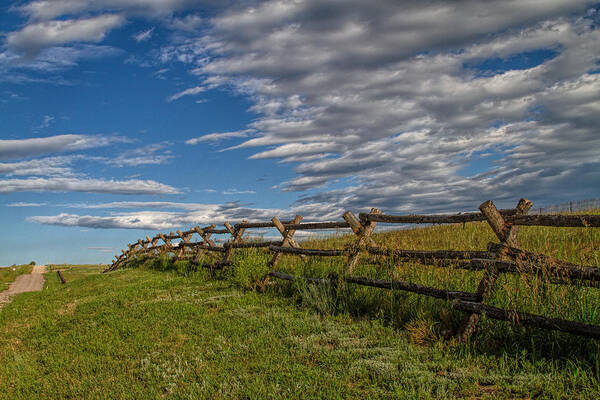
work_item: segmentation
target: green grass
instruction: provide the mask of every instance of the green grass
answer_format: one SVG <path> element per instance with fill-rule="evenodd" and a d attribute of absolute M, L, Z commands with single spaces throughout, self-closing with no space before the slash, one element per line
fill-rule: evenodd
<path fill-rule="evenodd" d="M 16 278 L 18 276 L 24 274 L 28 274 L 32 272 L 33 265 L 17 265 L 9 267 L 0 268 L 0 291 L 5 291 Z"/>
<path fill-rule="evenodd" d="M 470 346 L 441 338 L 444 332 L 455 328 L 461 316 L 446 301 L 352 285 L 342 286 L 336 296 L 326 287 L 311 286 L 298 282 L 269 282 L 264 279 L 270 255 L 250 249 L 235 251 L 233 267 L 224 272 L 195 271 L 188 262 L 173 263 L 167 258 L 137 261 L 129 268 L 101 275 L 102 266 L 51 266 L 51 270 L 62 269 L 67 285 L 61 285 L 55 273 L 48 274 L 44 291 L 17 295 L 0 313 L 0 398 L 201 398 L 485 398 L 600 399 L 600 343 L 562 333 L 520 327 L 483 318 L 478 338 Z M 598 289 L 575 286 L 565 291 L 562 286 L 508 274 L 501 279 L 492 304 L 600 324 Z M 434 227 L 378 234 L 376 240 L 381 246 L 409 249 L 482 249 L 495 238 L 483 223 Z M 522 247 L 581 263 L 598 265 L 599 230 L 523 228 L 520 235 Z M 394 265 L 381 258 L 365 256 L 355 274 L 402 280 L 473 291 L 481 274 L 414 264 Z M 326 276 L 331 270 L 342 272 L 345 260 L 316 258 L 303 262 L 296 257 L 284 256 L 277 269 L 305 276 Z M 302 244 L 307 247 L 341 248 L 353 238 L 340 236 Z M 215 261 L 211 255 L 202 257 L 203 262 Z"/>

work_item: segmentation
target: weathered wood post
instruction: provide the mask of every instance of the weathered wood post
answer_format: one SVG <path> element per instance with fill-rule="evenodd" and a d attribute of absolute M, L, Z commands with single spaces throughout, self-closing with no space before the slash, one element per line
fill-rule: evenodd
<path fill-rule="evenodd" d="M 128 259 L 130 259 L 135 255 L 137 246 L 138 246 L 138 242 L 131 244 L 128 245 L 127 258 Z"/>
<path fill-rule="evenodd" d="M 210 238 L 212 234 L 211 232 L 207 232 L 204 230 L 214 229 L 216 224 L 211 224 L 203 229 L 198 226 L 192 228 L 199 234 L 202 239 L 202 245 L 207 246 L 213 246 L 214 244 Z M 198 247 L 195 254 L 194 259 L 195 262 L 199 262 L 202 255 L 204 254 L 205 250 L 200 247 Z"/>
<path fill-rule="evenodd" d="M 171 240 L 172 239 L 168 239 L 164 234 L 160 233 L 157 235 L 163 240 L 164 244 L 164 246 L 159 253 L 168 252 L 172 249 Z"/>
<path fill-rule="evenodd" d="M 144 241 L 142 241 L 143 250 L 143 254 L 147 254 L 148 252 L 148 248 L 151 242 L 151 238 L 150 240 L 149 236 L 146 236 Z"/>
<path fill-rule="evenodd" d="M 488 200 L 480 205 L 479 209 L 486 218 L 491 228 L 502 244 L 512 247 L 518 247 L 517 235 L 520 227 L 506 223 L 504 219 L 491 200 Z M 493 292 L 494 286 L 498 276 L 498 269 L 495 263 L 489 263 L 486 267 L 482 278 L 475 293 L 479 304 L 490 298 Z M 476 332 L 480 318 L 480 314 L 473 313 L 464 318 L 458 333 L 459 340 L 468 342 Z M 532 202 L 523 198 L 519 200 L 516 209 L 516 215 L 526 215 L 532 205 Z M 506 261 L 510 261 L 510 258 L 506 256 L 505 250 L 500 250 L 494 254 L 490 254 L 490 258 Z"/>
<path fill-rule="evenodd" d="M 229 222 L 225 222 L 224 225 L 232 237 L 231 241 L 227 244 L 233 244 L 242 242 L 242 237 L 245 231 L 245 228 L 240 228 L 236 230 Z M 227 246 L 223 257 L 222 264 L 227 266 L 231 262 L 231 258 L 235 248 L 231 246 Z M 244 224 L 248 222 L 245 218 L 242 222 Z"/>
<path fill-rule="evenodd" d="M 201 257 L 203 253 L 203 249 L 202 249 L 198 247 L 195 249 L 195 253 L 193 259 L 194 262 L 199 262 Z M 198 225 L 192 228 L 192 230 L 196 232 L 200 237 L 204 241 L 203 237 L 201 236 L 205 233 L 204 232 Z"/>
<path fill-rule="evenodd" d="M 285 227 L 277 217 L 273 217 L 271 220 L 282 236 L 283 238 L 281 247 L 295 247 L 299 248 L 300 246 L 294 241 L 293 236 L 295 233 L 295 229 L 286 229 Z M 269 267 L 275 267 L 279 261 L 281 257 L 282 253 L 276 251 L 269 263 Z M 293 221 L 293 224 L 299 224 L 303 217 L 299 215 L 296 215 Z"/>
<path fill-rule="evenodd" d="M 180 242 L 179 249 L 177 256 L 177 258 L 181 258 L 184 256 L 186 247 L 180 244 L 182 243 L 186 244 L 189 243 L 191 238 L 192 234 L 188 233 L 189 234 L 184 234 L 181 230 L 177 230 L 177 233 L 182 240 L 182 242 Z"/>
<path fill-rule="evenodd" d="M 362 249 L 368 242 L 369 245 L 376 246 L 371 236 L 376 226 L 377 222 L 366 220 L 362 222 L 350 211 L 348 211 L 343 214 L 343 218 L 350 226 L 352 230 L 358 238 L 351 250 L 348 259 L 348 266 L 346 272 L 347 274 L 351 274 L 360 259 L 360 253 Z M 370 214 L 381 214 L 381 210 L 372 207 Z"/>

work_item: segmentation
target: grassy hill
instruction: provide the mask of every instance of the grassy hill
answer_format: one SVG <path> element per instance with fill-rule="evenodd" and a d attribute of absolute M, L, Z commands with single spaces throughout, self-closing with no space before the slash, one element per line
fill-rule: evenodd
<path fill-rule="evenodd" d="M 336 297 L 326 288 L 286 282 L 265 281 L 267 254 L 252 250 L 238 250 L 234 257 L 234 267 L 223 273 L 197 271 L 187 262 L 166 259 L 140 260 L 129 268 L 102 275 L 102 266 L 71 266 L 63 273 L 68 283 L 61 286 L 55 273 L 49 273 L 44 291 L 19 295 L 0 312 L 0 398 L 339 398 L 581 398 L 600 398 L 600 343 L 560 333 L 520 327 L 484 318 L 476 341 L 469 346 L 442 337 L 456 326 L 461 317 L 446 301 L 350 285 L 341 288 Z M 598 288 L 560 286 L 522 276 L 504 275 L 491 304 L 600 324 Z M 485 224 L 439 226 L 378 234 L 375 240 L 383 246 L 408 249 L 482 249 L 495 238 Z M 520 239 L 523 248 L 590 265 L 600 265 L 600 230 L 536 228 L 522 228 Z M 384 258 L 364 257 L 356 275 L 399 279 L 462 290 L 473 290 L 481 273 L 414 264 L 392 265 Z M 343 267 L 343 259 L 299 259 L 285 256 L 277 269 L 305 276 L 324 276 Z M 340 248 L 352 238 L 340 236 L 304 242 L 305 247 Z"/>

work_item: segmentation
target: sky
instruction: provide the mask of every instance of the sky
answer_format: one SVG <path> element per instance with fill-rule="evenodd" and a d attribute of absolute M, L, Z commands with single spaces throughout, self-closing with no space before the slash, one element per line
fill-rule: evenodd
<path fill-rule="evenodd" d="M 389 214 L 475 210 L 480 203 L 491 198 L 500 207 L 513 207 L 522 196 L 533 200 L 534 207 L 600 196 L 600 3 L 572 0 L 433 1 L 261 0 L 35 0 L 3 2 L 0 6 L 0 216 L 3 227 L 0 243 L 0 266 L 33 261 L 40 263 L 107 263 L 128 243 L 147 235 L 205 224 L 257 220 L 301 214 L 305 220 L 339 220 L 345 210 L 360 212 L 376 207 Z"/>

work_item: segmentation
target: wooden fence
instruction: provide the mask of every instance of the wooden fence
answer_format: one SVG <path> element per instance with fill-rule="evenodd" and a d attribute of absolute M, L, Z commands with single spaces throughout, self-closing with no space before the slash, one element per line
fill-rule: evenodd
<path fill-rule="evenodd" d="M 386 215 L 374 208 L 370 213 L 361 213 L 358 217 L 349 210 L 342 215 L 343 221 L 302 223 L 302 217 L 298 215 L 291 221 L 280 221 L 276 216 L 269 222 L 243 222 L 233 225 L 226 222 L 223 229 L 216 229 L 214 225 L 157 235 L 128 245 L 104 272 L 112 271 L 126 264 L 128 260 L 141 255 L 150 256 L 166 252 L 213 270 L 227 267 L 235 250 L 239 248 L 263 248 L 273 254 L 269 262 L 271 277 L 287 280 L 301 279 L 313 284 L 327 284 L 336 287 L 341 282 L 392 290 L 406 291 L 431 297 L 453 301 L 452 307 L 464 313 L 464 319 L 457 334 L 460 339 L 468 342 L 475 333 L 482 313 L 491 318 L 600 339 L 600 326 L 493 307 L 484 303 L 490 298 L 499 274 L 510 273 L 551 276 L 552 282 L 567 285 L 577 282 L 585 285 L 600 281 L 600 268 L 596 266 L 586 266 L 569 263 L 547 255 L 532 253 L 519 248 L 518 237 L 519 226 L 584 227 L 600 227 L 600 215 L 553 215 L 547 214 L 527 215 L 533 203 L 522 198 L 514 209 L 498 210 L 491 200 L 479 205 L 480 212 L 439 215 Z M 428 251 L 389 249 L 377 246 L 371 236 L 377 224 L 441 224 L 466 223 L 486 220 L 498 239 L 498 243 L 489 243 L 487 251 L 440 250 Z M 483 276 L 474 292 L 453 291 L 409 282 L 374 279 L 352 275 L 363 253 L 393 258 L 394 262 L 416 262 L 424 265 L 451 266 L 468 270 L 483 270 Z M 283 253 L 304 257 L 346 257 L 345 270 L 340 274 L 333 272 L 326 278 L 297 277 L 274 269 Z M 353 245 L 340 249 L 327 250 L 302 248 L 293 238 L 296 232 L 302 230 L 331 230 L 348 229 L 356 235 Z M 246 230 L 252 228 L 276 228 L 282 236 L 280 241 L 246 241 L 242 238 Z M 200 264 L 197 260 L 205 251 L 222 253 L 221 261 L 211 264 Z M 227 234 L 231 237 L 221 246 L 216 245 L 210 237 L 214 234 Z M 200 241 L 192 241 L 193 235 L 199 235 Z M 178 238 L 180 243 L 171 243 Z"/>

